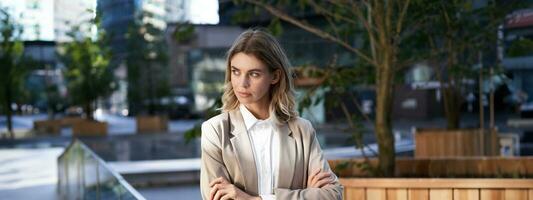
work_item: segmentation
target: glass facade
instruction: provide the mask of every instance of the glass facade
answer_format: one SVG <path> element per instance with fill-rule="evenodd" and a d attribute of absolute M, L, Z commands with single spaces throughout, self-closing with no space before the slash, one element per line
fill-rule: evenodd
<path fill-rule="evenodd" d="M 137 10 L 139 6 L 139 1 L 127 0 L 116 0 L 112 1 L 102 0 L 98 0 L 97 10 L 102 13 L 102 26 L 111 39 L 110 40 L 112 50 L 114 54 L 115 59 L 123 57 L 127 50 L 126 47 L 126 40 L 125 36 L 128 30 L 129 25 L 133 22 L 134 18 L 135 10 Z"/>

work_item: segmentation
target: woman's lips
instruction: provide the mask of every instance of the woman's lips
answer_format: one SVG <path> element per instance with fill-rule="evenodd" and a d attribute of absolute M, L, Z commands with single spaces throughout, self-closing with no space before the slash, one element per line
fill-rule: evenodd
<path fill-rule="evenodd" d="M 242 97 L 247 97 L 251 96 L 251 93 L 241 92 L 237 92 L 238 95 Z"/>

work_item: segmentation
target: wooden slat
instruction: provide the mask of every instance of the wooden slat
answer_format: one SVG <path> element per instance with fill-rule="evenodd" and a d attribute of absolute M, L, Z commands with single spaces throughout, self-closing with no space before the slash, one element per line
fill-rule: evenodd
<path fill-rule="evenodd" d="M 453 200 L 453 190 L 451 189 L 430 189 L 429 192 L 429 199 L 432 200 Z"/>
<path fill-rule="evenodd" d="M 465 147 L 463 154 L 463 155 L 467 156 L 471 156 L 471 155 L 475 154 L 477 147 L 474 143 L 473 145 L 472 142 L 471 138 L 475 136 L 474 133 L 470 133 L 469 136 L 471 137 L 465 137 L 458 139 L 460 140 L 455 142 L 458 142 Z M 464 145 L 466 144 L 471 144 L 469 145 Z"/>
<path fill-rule="evenodd" d="M 438 138 L 437 138 L 433 135 L 428 134 L 429 141 L 429 145 L 432 146 L 436 146 L 435 148 L 437 152 L 435 152 L 437 156 L 440 157 L 447 157 L 453 155 L 454 151 L 453 153 L 454 150 L 447 147 L 446 146 L 446 145 L 450 145 L 450 143 L 454 141 L 451 139 L 450 138 L 451 135 L 442 134 L 438 134 Z M 444 145 L 435 145 L 435 139 L 439 139 L 440 142 L 439 143 Z M 433 155 L 428 155 L 428 157 L 433 157 Z"/>
<path fill-rule="evenodd" d="M 454 198 L 452 199 L 457 200 L 480 200 L 479 191 L 478 189 L 454 189 L 453 194 Z"/>
<path fill-rule="evenodd" d="M 439 141 L 439 143 L 444 143 L 443 145 L 435 145 L 431 143 L 428 144 L 435 150 L 432 152 L 433 153 L 427 156 L 431 157 L 432 155 L 432 154 L 438 156 L 439 157 L 446 157 L 446 155 L 450 155 L 448 154 L 450 153 L 445 151 L 448 149 L 445 145 L 447 145 L 446 143 L 448 143 L 449 139 L 445 139 L 443 138 L 447 135 L 441 134 L 436 134 L 437 138 L 432 138 L 435 141 Z M 425 140 L 428 142 L 432 142 L 432 140 L 431 139 L 429 140 Z M 435 140 L 436 139 L 438 140 Z"/>
<path fill-rule="evenodd" d="M 494 155 L 497 150 L 497 147 L 491 143 L 497 144 L 497 133 L 495 132 L 491 134 L 490 132 L 477 129 L 447 130 L 427 129 L 416 130 L 415 139 L 415 158 L 440 157 L 476 156 L 483 156 Z"/>
<path fill-rule="evenodd" d="M 483 200 L 504 200 L 505 198 L 504 194 L 505 194 L 503 189 L 481 189 L 480 192 L 480 198 Z"/>
<path fill-rule="evenodd" d="M 465 135 L 464 137 L 469 139 L 466 140 L 470 143 L 464 143 L 464 145 L 466 145 L 471 146 L 473 151 L 472 150 L 472 154 L 467 155 L 470 156 L 479 155 L 483 155 L 481 141 L 481 136 L 478 132 L 474 131 L 472 135 L 471 133 L 472 136 L 469 137 Z M 467 145 L 469 144 L 471 144 L 472 145 Z"/>
<path fill-rule="evenodd" d="M 407 200 L 408 194 L 406 189 L 387 189 L 387 200 Z"/>
<path fill-rule="evenodd" d="M 465 189 L 474 188 L 480 189 L 497 188 L 522 189 L 533 188 L 533 179 L 497 179 L 499 178 L 491 179 L 467 179 L 457 178 L 443 179 L 419 178 L 421 179 L 413 178 L 359 178 L 355 179 L 345 178 L 340 178 L 340 183 L 346 187 L 369 188 L 425 188 L 447 189 L 448 188 L 461 188 Z"/>
<path fill-rule="evenodd" d="M 345 191 L 344 199 L 347 200 L 366 200 L 365 195 L 365 189 L 359 188 L 353 188 L 345 187 L 344 191 Z"/>
<path fill-rule="evenodd" d="M 415 134 L 415 157 L 426 157 L 425 153 L 428 152 L 427 145 L 426 145 L 427 143 L 425 137 L 426 134 Z"/>
<path fill-rule="evenodd" d="M 528 190 L 522 189 L 506 189 L 505 192 L 505 199 L 508 200 L 527 200 L 528 198 Z"/>
<path fill-rule="evenodd" d="M 409 189 L 408 192 L 408 199 L 411 200 L 429 200 L 429 190 L 427 189 Z"/>
<path fill-rule="evenodd" d="M 456 138 L 454 142 L 453 140 L 454 145 L 453 143 L 454 146 L 451 148 L 455 149 L 456 153 L 455 151 L 455 155 L 459 155 L 460 156 L 464 151 L 465 153 L 466 148 L 468 148 L 468 145 L 460 144 L 455 143 L 456 140 L 457 142 L 457 140 Z M 458 133 L 457 137 L 459 135 Z"/>
<path fill-rule="evenodd" d="M 521 159 L 522 164 L 526 170 L 526 174 L 533 174 L 533 159 L 529 159 L 529 157 L 525 159 Z M 521 158 L 523 158 L 522 156 Z"/>
<path fill-rule="evenodd" d="M 387 200 L 386 189 L 378 189 L 370 188 L 366 190 L 366 196 L 368 200 Z"/>
<path fill-rule="evenodd" d="M 529 189 L 528 192 L 528 200 L 533 200 L 533 189 Z"/>

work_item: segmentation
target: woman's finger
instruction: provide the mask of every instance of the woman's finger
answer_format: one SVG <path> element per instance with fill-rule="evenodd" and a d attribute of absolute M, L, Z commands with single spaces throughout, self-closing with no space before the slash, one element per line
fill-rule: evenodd
<path fill-rule="evenodd" d="M 311 181 L 314 176 L 313 175 L 314 171 L 313 171 L 308 174 L 307 183 L 308 187 L 311 183 Z"/>
<path fill-rule="evenodd" d="M 318 173 L 319 175 L 321 170 L 322 169 L 318 168 L 314 170 L 310 179 L 312 181 L 309 183 L 313 184 L 317 182 L 318 180 L 317 178 L 316 180 Z"/>
<path fill-rule="evenodd" d="M 220 190 L 224 188 L 224 185 L 222 184 L 215 184 L 211 189 L 210 194 L 210 198 L 208 199 L 213 200 L 215 196 L 218 192 Z"/>
<path fill-rule="evenodd" d="M 223 200 L 230 200 L 234 198 L 230 197 L 230 195 L 225 195 L 220 199 Z"/>
<path fill-rule="evenodd" d="M 330 176 L 330 173 L 328 172 L 322 172 L 318 174 L 314 177 L 314 178 L 312 182 L 312 183 L 316 183 L 315 184 L 319 181 Z"/>
<path fill-rule="evenodd" d="M 314 182 L 318 182 L 318 181 L 332 176 L 333 175 L 329 172 L 323 172 L 321 173 L 316 176 L 314 177 L 316 177 L 316 181 Z"/>
<path fill-rule="evenodd" d="M 318 173 L 319 175 L 319 172 L 322 170 L 319 168 L 315 169 L 311 174 L 311 177 L 315 177 Z"/>
<path fill-rule="evenodd" d="M 320 168 L 315 168 L 317 169 L 313 170 L 312 174 L 314 175 L 318 174 L 321 170 Z"/>
<path fill-rule="evenodd" d="M 229 182 L 226 178 L 222 177 L 218 177 L 221 179 L 221 183 L 228 184 L 229 184 Z"/>
<path fill-rule="evenodd" d="M 209 183 L 209 187 L 212 187 L 219 182 L 220 182 L 222 177 L 219 177 L 213 180 Z"/>
<path fill-rule="evenodd" d="M 323 179 L 319 181 L 315 184 L 317 188 L 321 188 L 326 185 L 331 183 L 332 179 L 331 181 L 331 178 L 326 178 L 328 179 Z"/>
<path fill-rule="evenodd" d="M 211 187 L 210 193 L 209 196 L 209 200 L 213 200 L 214 196 L 216 193 L 218 189 L 216 186 L 215 187 Z"/>
<path fill-rule="evenodd" d="M 225 189 L 224 195 L 221 199 L 221 200 L 232 199 L 237 199 L 236 194 L 236 190 L 235 192 L 236 187 L 234 185 L 230 185 L 226 188 Z"/>
<path fill-rule="evenodd" d="M 215 196 L 214 196 L 213 200 L 220 200 L 227 192 L 223 189 L 221 189 L 217 191 Z"/>
<path fill-rule="evenodd" d="M 213 187 L 213 185 L 221 183 L 230 183 L 223 177 L 219 177 L 210 182 L 209 187 Z"/>

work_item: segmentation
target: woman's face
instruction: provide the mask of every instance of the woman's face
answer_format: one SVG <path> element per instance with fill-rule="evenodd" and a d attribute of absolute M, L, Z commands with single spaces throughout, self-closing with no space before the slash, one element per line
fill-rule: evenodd
<path fill-rule="evenodd" d="M 244 105 L 267 106 L 269 105 L 269 94 L 270 86 L 277 83 L 279 80 L 279 70 L 277 70 L 273 73 L 268 70 L 268 67 L 254 56 L 250 54 L 238 53 L 231 58 L 230 63 L 231 83 L 235 94 L 239 102 Z"/>

